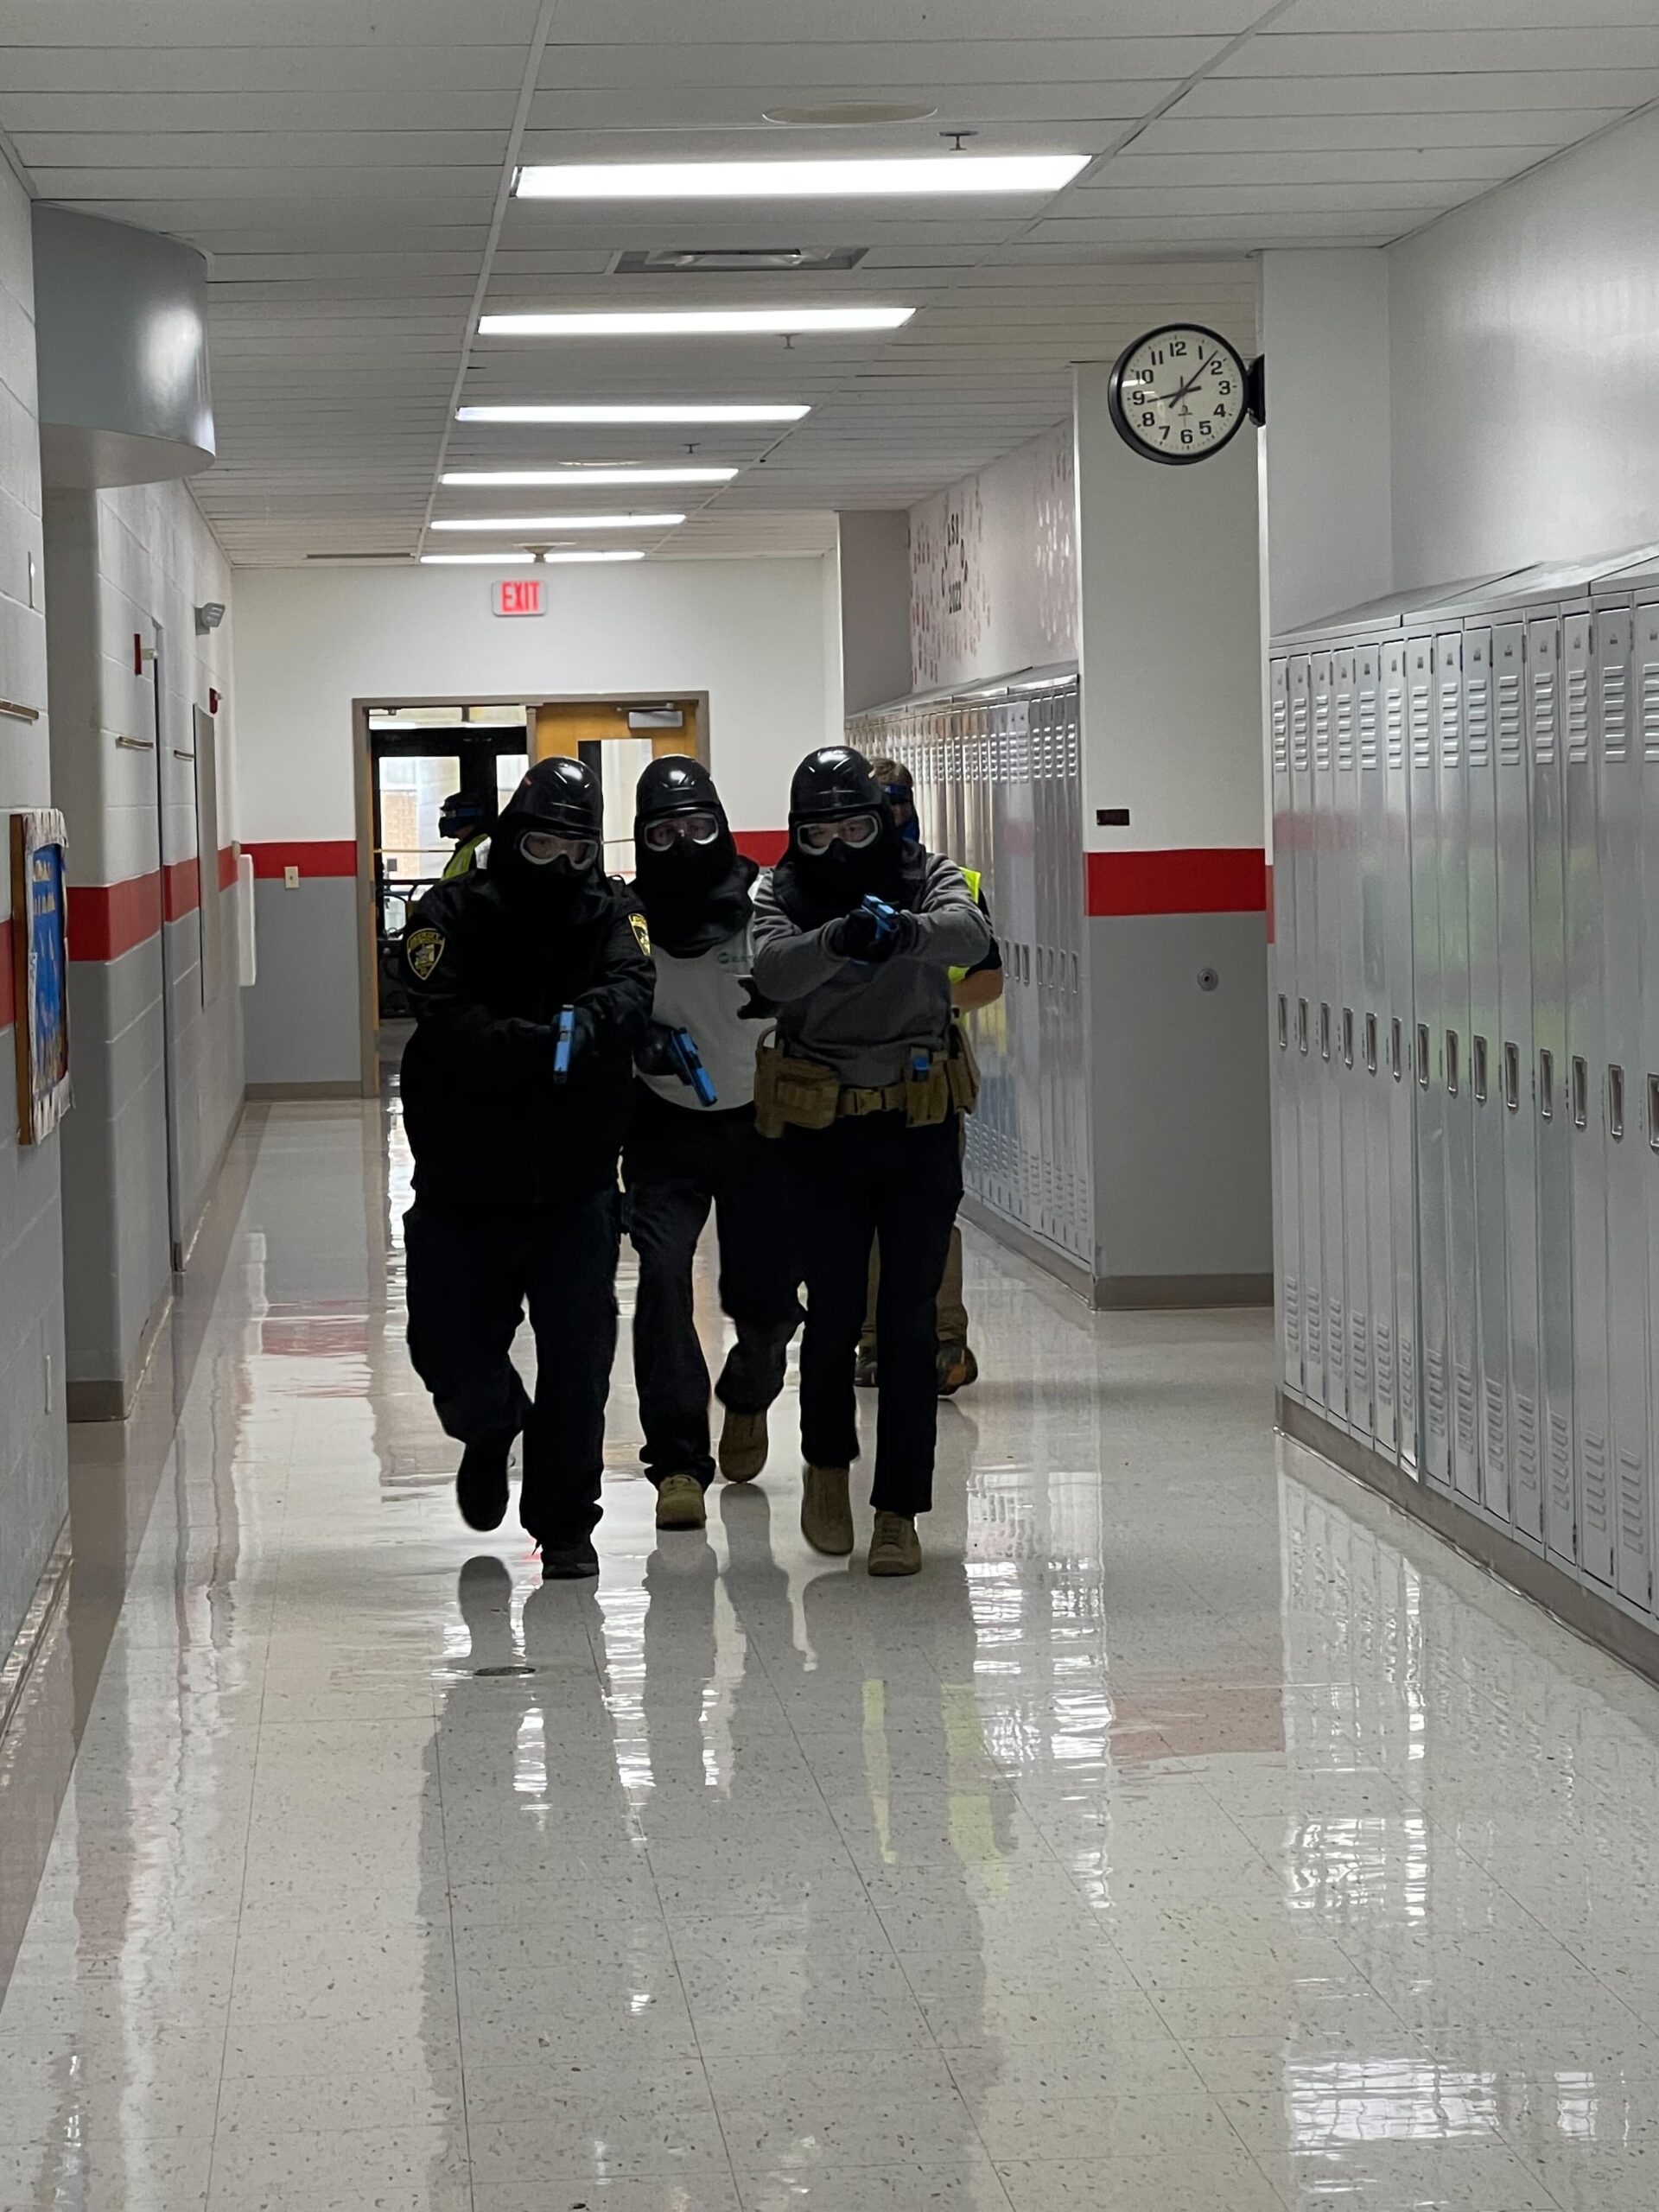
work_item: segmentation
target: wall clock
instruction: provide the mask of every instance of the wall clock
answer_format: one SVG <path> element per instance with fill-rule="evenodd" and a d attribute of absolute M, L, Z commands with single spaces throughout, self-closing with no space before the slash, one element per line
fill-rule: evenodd
<path fill-rule="evenodd" d="M 1249 364 L 1221 334 L 1197 324 L 1173 324 L 1155 330 L 1133 342 L 1116 360 L 1109 385 L 1109 410 L 1114 425 L 1130 447 L 1149 459 L 1177 467 L 1203 461 L 1224 448 L 1248 418 L 1262 421 L 1262 363 Z"/>

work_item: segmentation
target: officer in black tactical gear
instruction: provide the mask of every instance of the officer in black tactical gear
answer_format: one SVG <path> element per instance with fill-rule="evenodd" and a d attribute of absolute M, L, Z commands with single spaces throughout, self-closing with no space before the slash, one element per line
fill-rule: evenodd
<path fill-rule="evenodd" d="M 950 970 L 982 959 L 991 931 L 956 864 L 902 841 L 887 795 L 858 752 L 833 747 L 807 756 L 791 784 L 789 851 L 754 892 L 754 982 L 780 1007 L 776 1036 L 760 1053 L 756 1103 L 761 1128 L 781 1133 L 792 1175 L 808 1309 L 802 1351 L 803 1532 L 818 1551 L 845 1555 L 854 1546 L 848 1474 L 858 1451 L 853 1370 L 874 1239 L 881 1238 L 882 1266 L 877 1310 L 879 1402 L 870 1573 L 913 1574 L 922 1563 L 915 1518 L 931 1507 L 937 1408 L 934 1310 L 962 1186 L 957 1116 L 972 1105 L 972 1070 L 953 1032 Z"/>
<path fill-rule="evenodd" d="M 456 1497 L 471 1528 L 495 1529 L 506 1512 L 509 1451 L 524 1436 L 521 1521 L 541 1548 L 545 1578 L 595 1574 L 605 1406 L 615 1342 L 619 1230 L 616 1170 L 632 1084 L 632 1057 L 650 1020 L 653 978 L 646 922 L 626 887 L 602 874 L 602 798 L 598 777 L 576 760 L 541 760 L 524 778 L 494 829 L 487 867 L 439 884 L 414 908 L 404 945 L 404 978 L 418 1026 L 403 1058 L 405 1125 L 415 1160 L 415 1203 L 405 1217 L 410 1352 L 448 1433 L 464 1445 Z M 527 1304 L 537 1357 L 533 1402 L 509 1357 Z"/>
<path fill-rule="evenodd" d="M 727 1480 L 750 1481 L 763 1469 L 768 1448 L 766 1411 L 784 1384 L 787 1344 L 799 1321 L 798 1270 L 789 1230 L 788 1178 L 779 1148 L 756 1135 L 753 1100 L 756 1044 L 750 940 L 751 892 L 758 868 L 738 853 L 713 779 L 696 759 L 674 755 L 652 760 L 636 790 L 634 891 L 648 918 L 656 973 L 654 1020 L 637 1056 L 641 1074 L 622 1162 L 632 1241 L 640 1262 L 632 1342 L 647 1471 L 657 1490 L 658 1529 L 702 1528 L 705 1492 L 715 1474 L 709 1427 L 709 1377 L 695 1323 L 691 1268 L 699 1236 L 713 1209 L 719 1242 L 721 1304 L 737 1335 L 714 1390 L 724 1409 L 718 1464 Z"/>

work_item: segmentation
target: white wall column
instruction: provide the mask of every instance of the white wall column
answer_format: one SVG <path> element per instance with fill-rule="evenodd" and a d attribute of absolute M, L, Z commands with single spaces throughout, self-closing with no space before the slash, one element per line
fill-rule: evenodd
<path fill-rule="evenodd" d="M 907 512 L 849 511 L 839 515 L 840 653 L 845 713 L 855 714 L 908 694 L 912 685 L 910 620 L 910 527 Z"/>

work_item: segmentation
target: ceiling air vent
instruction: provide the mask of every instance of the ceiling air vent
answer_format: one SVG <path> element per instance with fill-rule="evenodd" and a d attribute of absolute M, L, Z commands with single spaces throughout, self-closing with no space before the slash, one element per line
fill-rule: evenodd
<path fill-rule="evenodd" d="M 868 247 L 805 247 L 774 246 L 763 248 L 693 248 L 631 249 L 620 251 L 611 264 L 611 274 L 693 274 L 775 273 L 782 270 L 815 273 L 852 270 L 868 252 Z"/>
<path fill-rule="evenodd" d="M 308 563 L 329 565 L 379 565 L 409 561 L 411 556 L 406 548 L 368 550 L 309 552 L 303 556 Z"/>

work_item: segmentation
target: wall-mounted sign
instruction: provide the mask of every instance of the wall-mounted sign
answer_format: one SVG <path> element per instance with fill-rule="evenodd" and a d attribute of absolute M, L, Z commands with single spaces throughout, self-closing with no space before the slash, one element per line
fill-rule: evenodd
<path fill-rule="evenodd" d="M 514 578 L 498 581 L 492 587 L 492 610 L 497 616 L 540 616 L 547 612 L 544 580 L 538 578 Z"/>
<path fill-rule="evenodd" d="M 67 977 L 66 836 L 63 815 L 54 809 L 14 813 L 11 822 L 11 863 L 16 1055 L 20 1142 L 39 1143 L 55 1128 L 72 1103 L 68 1055 Z"/>

